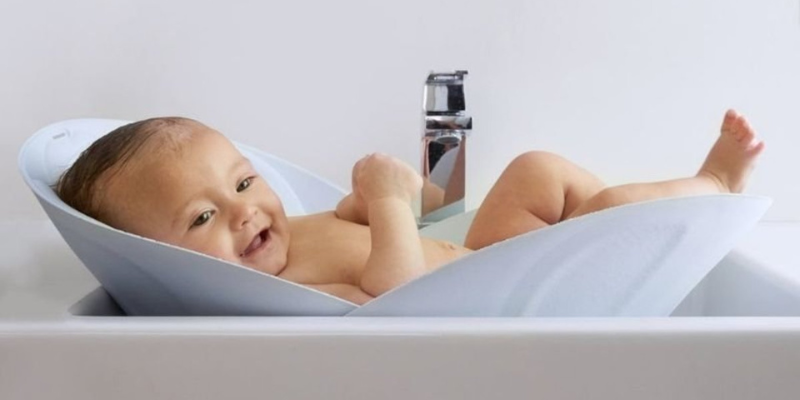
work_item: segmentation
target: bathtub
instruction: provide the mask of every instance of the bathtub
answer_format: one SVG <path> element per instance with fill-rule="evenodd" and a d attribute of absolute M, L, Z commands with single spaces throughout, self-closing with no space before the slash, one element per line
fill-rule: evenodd
<path fill-rule="evenodd" d="M 19 221 L 0 224 L 4 260 L 0 267 L 0 399 L 82 399 L 86 398 L 149 399 L 286 398 L 413 399 L 559 398 L 625 399 L 798 398 L 800 390 L 800 278 L 800 257 L 795 254 L 800 223 L 762 223 L 733 251 L 725 257 L 668 318 L 355 318 L 327 317 L 126 317 L 69 249 L 49 221 Z"/>

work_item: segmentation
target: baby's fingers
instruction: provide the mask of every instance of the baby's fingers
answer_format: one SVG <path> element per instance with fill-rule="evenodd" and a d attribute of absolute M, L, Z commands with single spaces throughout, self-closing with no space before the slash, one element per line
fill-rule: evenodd
<path fill-rule="evenodd" d="M 369 156 L 367 155 L 358 160 L 354 165 L 352 171 L 351 183 L 354 189 L 356 188 L 359 176 L 363 170 L 365 163 Z"/>

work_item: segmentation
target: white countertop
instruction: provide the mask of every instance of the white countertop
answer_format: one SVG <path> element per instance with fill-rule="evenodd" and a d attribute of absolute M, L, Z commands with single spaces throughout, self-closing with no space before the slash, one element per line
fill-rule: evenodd
<path fill-rule="evenodd" d="M 796 398 L 800 388 L 796 375 L 800 362 L 800 317 L 550 318 L 406 318 L 228 317 L 90 317 L 70 315 L 67 309 L 99 285 L 68 248 L 49 221 L 1 223 L 0 306 L 0 395 L 3 399 L 86 398 L 142 399 L 267 398 L 315 399 L 324 398 L 381 399 L 427 398 L 468 400 L 489 398 L 706 399 Z M 769 276 L 800 282 L 800 260 L 793 251 L 800 233 L 800 224 L 763 223 L 733 252 L 773 270 Z"/>

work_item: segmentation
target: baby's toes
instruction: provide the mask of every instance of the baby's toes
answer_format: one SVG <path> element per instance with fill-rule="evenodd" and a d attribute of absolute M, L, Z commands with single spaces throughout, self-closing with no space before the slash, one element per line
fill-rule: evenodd
<path fill-rule="evenodd" d="M 729 136 L 735 140 L 740 143 L 748 143 L 744 140 L 746 139 L 747 131 L 746 121 L 740 116 L 737 116 L 727 127 L 727 132 Z"/>
<path fill-rule="evenodd" d="M 754 156 L 760 154 L 763 150 L 766 144 L 762 141 L 754 138 L 749 142 L 749 144 L 747 148 L 747 154 L 750 156 Z"/>
<path fill-rule="evenodd" d="M 740 116 L 737 112 L 731 109 L 727 111 L 724 117 L 722 124 L 721 130 L 723 135 L 736 137 L 735 133 L 736 133 L 737 120 Z"/>
<path fill-rule="evenodd" d="M 738 121 L 736 133 L 737 140 L 741 143 L 750 144 L 755 138 L 755 133 L 749 123 L 746 119 L 742 118 L 741 121 Z"/>
<path fill-rule="evenodd" d="M 724 119 L 723 124 L 730 124 L 740 115 L 735 110 L 731 109 L 730 109 L 728 110 L 727 110 L 724 116 Z"/>

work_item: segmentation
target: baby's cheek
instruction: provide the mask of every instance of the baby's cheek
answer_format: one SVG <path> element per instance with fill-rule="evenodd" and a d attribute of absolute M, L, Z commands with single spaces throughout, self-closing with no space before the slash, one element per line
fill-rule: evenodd
<path fill-rule="evenodd" d="M 206 255 L 232 262 L 237 262 L 238 260 L 237 256 L 233 250 L 232 244 L 230 244 L 230 240 L 226 240 L 217 236 L 211 236 L 203 240 L 192 243 L 186 247 L 190 249 Z"/>
<path fill-rule="evenodd" d="M 239 256 L 234 248 L 233 244 L 228 241 L 221 241 L 215 245 L 211 251 L 213 256 L 230 262 L 239 263 Z"/>

